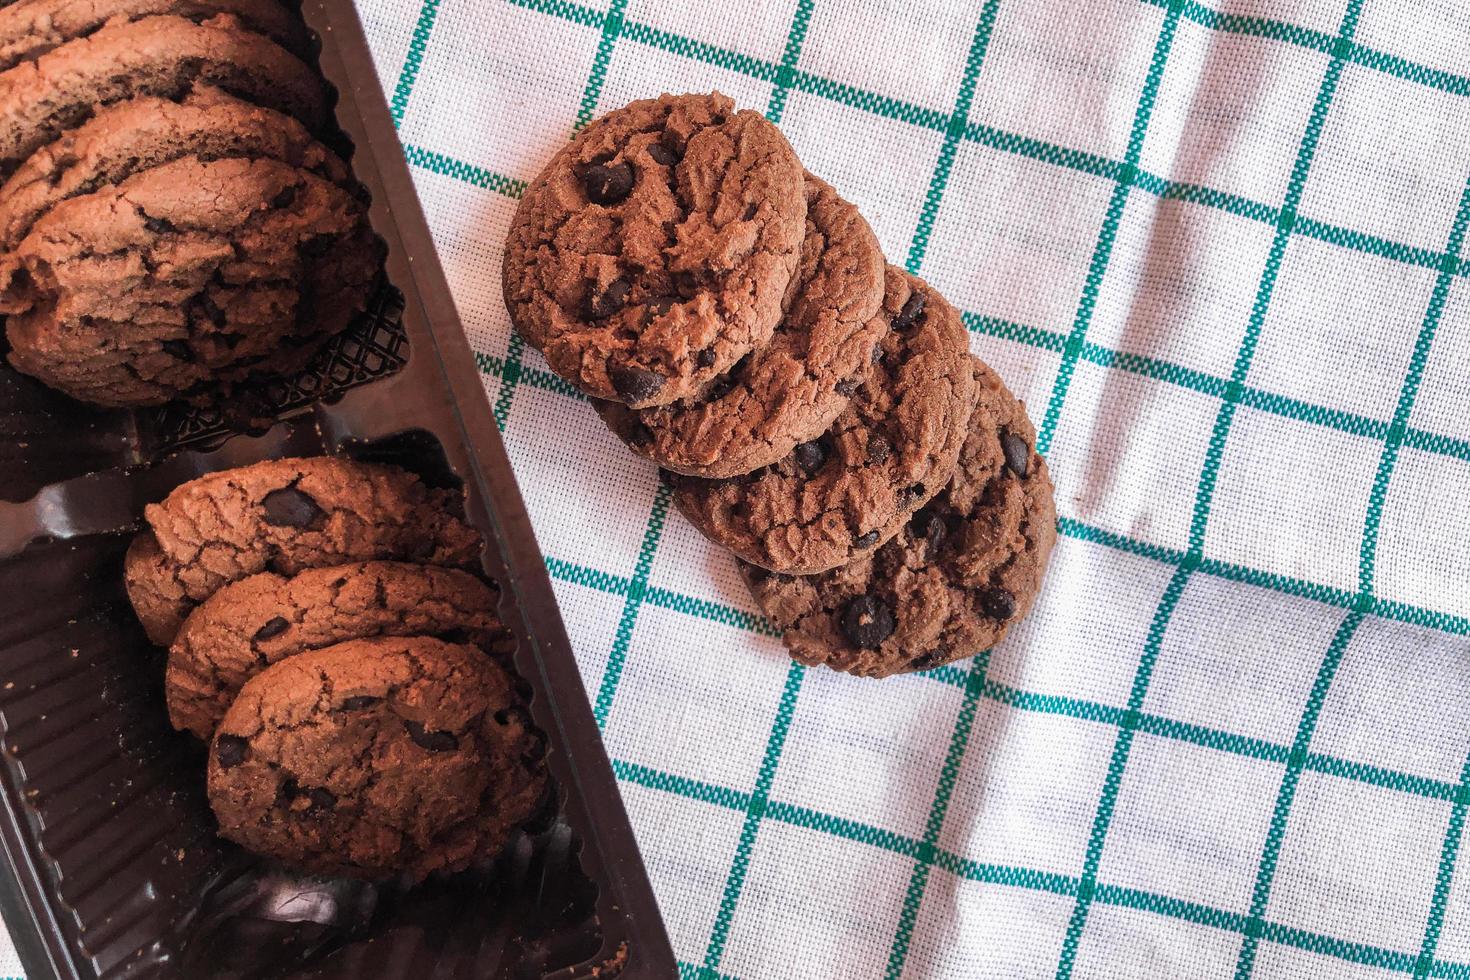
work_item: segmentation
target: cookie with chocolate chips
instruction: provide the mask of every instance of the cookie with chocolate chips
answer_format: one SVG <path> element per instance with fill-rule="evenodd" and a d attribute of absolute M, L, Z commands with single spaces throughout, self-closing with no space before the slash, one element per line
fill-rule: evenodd
<path fill-rule="evenodd" d="M 187 156 L 141 172 L 117 184 L 55 204 L 13 250 L 0 256 L 0 312 L 8 313 L 9 361 L 18 369 L 80 400 L 111 406 L 158 405 L 175 398 L 203 399 L 214 391 L 261 374 L 283 374 L 301 369 L 328 338 L 344 330 L 365 306 L 380 269 L 381 249 L 368 224 L 362 202 L 345 188 L 280 160 L 232 158 L 206 162 Z"/>
<path fill-rule="evenodd" d="M 464 568 L 476 566 L 481 548 L 480 534 L 460 516 L 461 498 L 457 492 L 426 487 L 417 476 L 393 466 L 363 463 L 339 457 L 272 460 L 209 474 L 179 486 L 162 501 L 145 508 L 146 530 L 135 539 L 125 559 L 127 593 L 152 642 L 170 645 L 189 611 L 227 584 L 266 571 L 289 576 L 307 569 L 371 560 L 400 560 Z"/>
<path fill-rule="evenodd" d="M 453 637 L 492 650 L 509 636 L 494 615 L 495 591 L 486 582 L 463 570 L 399 562 L 373 561 L 303 571 L 289 578 L 265 571 L 222 587 L 187 617 L 170 650 L 164 684 L 172 726 L 208 739 L 245 682 L 269 665 L 310 650 L 377 635 Z"/>
<path fill-rule="evenodd" d="M 876 551 L 842 567 L 808 577 L 776 575 L 743 562 L 740 567 L 762 611 L 783 633 L 783 640 L 795 659 L 867 677 L 934 668 L 991 647 L 1031 609 L 1056 537 L 1053 490 L 1044 459 L 1035 451 L 1035 433 L 1022 407 L 986 365 L 973 360 L 978 398 L 955 474 L 945 490 L 910 518 L 902 532 Z"/>
<path fill-rule="evenodd" d="M 886 271 L 883 316 L 887 329 L 872 355 L 877 359 L 844 411 L 822 436 L 798 445 L 782 459 L 749 475 L 719 481 L 671 475 L 675 504 L 702 533 L 749 562 L 777 572 L 810 574 L 839 566 L 875 549 L 901 530 L 907 518 L 945 486 L 953 472 L 974 403 L 974 379 L 969 365 L 968 336 L 957 311 L 925 282 L 891 266 Z"/>
<path fill-rule="evenodd" d="M 676 473 L 712 478 L 741 475 L 780 460 L 797 445 L 822 435 L 846 406 L 870 367 L 872 349 L 889 325 L 879 313 L 884 291 L 884 260 L 875 235 L 857 210 L 822 180 L 806 176 L 807 217 L 800 266 L 787 293 L 786 312 L 771 341 L 710 383 L 695 397 L 659 407 L 637 410 L 606 400 L 593 403 L 605 422 L 633 451 Z"/>
<path fill-rule="evenodd" d="M 517 329 L 559 374 L 590 395 L 640 408 L 687 399 L 770 339 L 782 315 L 782 300 L 795 273 L 806 227 L 802 166 L 778 129 L 757 112 L 736 109 L 730 98 L 714 93 L 635 101 L 588 124 L 550 161 L 524 194 L 507 238 L 503 270 L 504 298 Z"/>
<path fill-rule="evenodd" d="M 339 157 L 315 139 L 300 122 L 280 112 L 246 102 L 207 85 L 197 85 L 180 101 L 146 95 L 104 108 L 91 119 L 33 153 L 0 189 L 0 250 L 14 250 L 37 220 L 59 203 L 120 182 L 137 173 L 188 155 L 204 161 L 234 157 L 275 159 L 347 188 L 351 181 L 346 167 Z"/>
<path fill-rule="evenodd" d="M 8 176 L 29 154 L 89 118 L 105 106 L 142 95 L 176 99 L 184 97 L 197 81 L 213 85 L 241 98 L 292 115 L 313 131 L 323 123 L 328 105 L 324 83 L 309 66 L 270 39 L 244 28 L 236 16 L 221 14 L 199 23 L 178 16 L 162 15 L 109 23 L 90 35 L 68 41 L 32 61 L 21 62 L 0 75 L 0 176 Z"/>
<path fill-rule="evenodd" d="M 32 60 L 63 43 L 93 33 L 108 22 L 132 21 L 151 15 L 172 15 L 195 21 L 207 19 L 222 13 L 236 16 L 247 29 L 266 36 L 301 58 L 312 56 L 312 43 L 299 17 L 275 0 L 14 0 L 0 7 L 0 70 L 8 69 L 22 62 Z"/>
<path fill-rule="evenodd" d="M 534 815 L 546 789 L 542 742 L 521 705 L 510 677 L 478 649 L 423 637 L 356 640 L 299 655 L 269 666 L 245 685 L 217 729 L 209 753 L 207 790 L 222 835 L 253 851 L 315 873 L 373 880 L 398 879 L 412 884 L 435 872 L 451 872 L 493 860 L 515 829 Z"/>

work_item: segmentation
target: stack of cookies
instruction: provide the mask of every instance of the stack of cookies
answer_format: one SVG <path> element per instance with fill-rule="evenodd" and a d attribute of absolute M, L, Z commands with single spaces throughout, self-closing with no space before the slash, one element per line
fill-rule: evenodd
<path fill-rule="evenodd" d="M 460 516 L 459 498 L 395 467 L 324 457 L 276 460 L 211 474 L 185 484 L 146 511 L 147 529 L 135 539 L 126 559 L 127 592 L 151 641 L 169 648 L 165 687 L 172 725 L 210 743 L 206 788 L 223 835 L 260 854 L 315 873 L 414 882 L 433 872 L 457 870 L 495 858 L 512 831 L 536 814 L 547 788 L 541 745 L 503 658 L 510 638 L 494 615 L 495 590 L 475 574 L 483 542 Z"/>
<path fill-rule="evenodd" d="M 9 360 L 17 369 L 83 401 L 112 406 L 138 406 L 217 395 L 252 376 L 294 372 L 364 307 L 381 265 L 381 250 L 366 221 L 364 195 L 342 160 L 318 140 L 330 120 L 330 93 L 313 67 L 314 42 L 296 14 L 276 0 L 15 0 L 0 9 L 0 313 L 8 314 Z"/>
<path fill-rule="evenodd" d="M 926 282 L 887 263 L 867 222 L 834 189 L 806 171 L 776 126 L 717 93 L 639 100 L 590 123 L 551 160 L 523 197 L 504 250 L 504 292 L 515 327 L 558 373 L 592 397 L 600 416 L 631 450 L 663 467 L 678 507 L 698 529 L 734 553 L 756 599 L 797 659 L 870 677 L 935 667 L 987 649 L 1030 609 L 1056 536 L 1051 482 L 1024 409 L 987 365 L 969 353 L 967 332 L 957 311 Z"/>

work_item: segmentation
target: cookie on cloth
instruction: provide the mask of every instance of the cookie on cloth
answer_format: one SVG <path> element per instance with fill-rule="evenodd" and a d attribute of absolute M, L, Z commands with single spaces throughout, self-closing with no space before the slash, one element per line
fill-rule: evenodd
<path fill-rule="evenodd" d="M 974 378 L 969 364 L 968 335 L 957 311 L 924 281 L 891 266 L 887 269 L 883 311 L 888 329 L 873 354 L 877 359 L 849 404 L 824 435 L 800 444 L 778 462 L 748 475 L 719 481 L 671 475 L 674 503 L 699 530 L 746 561 L 778 572 L 808 574 L 836 567 L 879 547 L 902 528 L 909 515 L 940 491 L 952 475 L 974 404 Z"/>
<path fill-rule="evenodd" d="M 826 183 L 808 174 L 806 232 L 798 272 L 788 289 L 786 312 L 770 342 L 742 359 L 731 371 L 712 380 L 696 396 L 663 406 L 636 411 L 616 402 L 596 400 L 594 406 L 608 426 L 636 453 L 680 474 L 713 478 L 741 475 L 780 460 L 798 444 L 822 435 L 850 401 L 870 366 L 872 349 L 888 326 L 879 314 L 884 292 L 884 261 L 876 236 L 858 211 Z"/>
<path fill-rule="evenodd" d="M 1030 610 L 1038 591 L 1057 535 L 1052 485 L 1044 459 L 1035 451 L 1035 432 L 1022 407 L 990 368 L 974 358 L 977 403 L 955 474 L 947 487 L 909 520 L 903 531 L 878 550 L 837 569 L 806 577 L 773 574 L 744 562 L 740 567 L 762 612 L 782 631 L 784 642 L 796 660 L 866 676 L 881 676 L 936 667 L 990 648 Z"/>
<path fill-rule="evenodd" d="M 736 111 L 730 98 L 714 93 L 637 100 L 589 123 L 549 162 L 523 195 L 507 238 L 503 267 L 504 296 L 514 324 L 526 341 L 544 354 L 553 369 L 587 394 L 641 408 L 689 398 L 771 337 L 781 317 L 783 297 L 796 271 L 805 228 L 803 168 L 780 130 L 755 111 Z"/>

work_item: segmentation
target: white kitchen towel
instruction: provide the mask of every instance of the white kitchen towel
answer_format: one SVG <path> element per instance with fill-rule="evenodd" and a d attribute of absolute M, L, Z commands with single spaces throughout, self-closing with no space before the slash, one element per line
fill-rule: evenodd
<path fill-rule="evenodd" d="M 1470 149 L 1470 5 L 1463 0 L 677 0 L 358 0 L 401 138 L 527 504 L 684 975 L 752 978 L 980 977 L 1271 978 L 1470 977 L 1470 859 L 1460 855 L 1470 791 Z M 525 184 L 581 122 L 637 97 L 716 88 L 778 121 L 807 166 L 863 209 L 890 259 L 925 277 L 964 312 L 973 346 L 1027 403 L 1056 480 L 1061 536 L 1036 611 L 997 648 L 954 666 L 879 682 L 792 665 L 722 553 L 673 513 L 652 467 L 623 450 L 581 398 L 512 335 L 500 294 L 501 241 Z"/>
<path fill-rule="evenodd" d="M 690 977 L 1470 977 L 1470 858 L 1458 861 L 1470 790 L 1470 183 L 1470 4 L 1448 0 L 1078 0 L 667 2 L 660 0 L 360 0 L 381 77 L 542 548 L 682 970 Z M 1036 611 L 997 648 L 956 666 L 880 682 L 791 665 L 723 554 L 672 512 L 652 467 L 624 450 L 585 404 L 512 334 L 500 296 L 501 244 L 521 190 L 579 123 L 637 97 L 716 88 L 778 121 L 807 166 L 863 209 L 891 260 L 927 278 L 964 312 L 973 346 L 1028 404 L 1056 480 L 1061 537 Z"/>

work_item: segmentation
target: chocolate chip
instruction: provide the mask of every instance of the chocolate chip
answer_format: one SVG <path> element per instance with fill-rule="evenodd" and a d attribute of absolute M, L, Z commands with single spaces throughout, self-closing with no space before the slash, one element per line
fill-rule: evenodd
<path fill-rule="evenodd" d="M 216 304 L 209 294 L 207 292 L 199 294 L 199 304 L 214 326 L 223 326 L 226 322 L 226 315 L 224 310 Z"/>
<path fill-rule="evenodd" d="M 277 636 L 289 629 L 291 623 L 283 617 L 275 616 L 258 629 L 252 637 L 252 642 L 257 643 Z"/>
<path fill-rule="evenodd" d="M 673 274 L 673 283 L 682 298 L 691 298 L 699 291 L 701 284 L 700 277 L 693 272 L 681 271 Z"/>
<path fill-rule="evenodd" d="M 856 548 L 863 549 L 870 547 L 877 542 L 879 535 L 878 531 L 875 529 L 860 535 L 854 542 Z"/>
<path fill-rule="evenodd" d="M 909 662 L 908 669 L 915 671 L 921 671 L 928 670 L 940 665 L 947 659 L 946 654 L 941 648 L 920 655 Z"/>
<path fill-rule="evenodd" d="M 701 368 L 706 368 L 710 367 L 715 363 L 716 355 L 713 346 L 709 346 L 699 351 L 696 356 L 696 364 Z"/>
<path fill-rule="evenodd" d="M 243 737 L 226 734 L 219 734 L 215 740 L 215 751 L 216 759 L 221 768 L 226 769 L 236 767 L 245 760 L 248 749 L 248 740 Z"/>
<path fill-rule="evenodd" d="M 840 616 L 840 625 L 848 640 L 856 647 L 866 649 L 875 649 L 894 632 L 895 622 L 892 612 L 887 605 L 874 596 L 864 594 L 856 597 L 848 602 Z"/>
<path fill-rule="evenodd" d="M 648 400 L 657 394 L 664 384 L 664 378 L 657 373 L 638 367 L 623 365 L 614 365 L 609 368 L 609 378 L 615 391 L 625 403 L 631 404 Z"/>
<path fill-rule="evenodd" d="M 868 440 L 867 449 L 867 458 L 869 462 L 877 464 L 885 461 L 892 455 L 892 446 L 888 439 L 880 434 L 875 434 Z"/>
<path fill-rule="evenodd" d="M 586 319 L 593 320 L 602 319 L 613 315 L 623 309 L 627 303 L 631 287 L 627 280 L 619 278 L 611 282 L 598 293 L 593 286 L 584 299 L 584 311 Z"/>
<path fill-rule="evenodd" d="M 420 747 L 432 752 L 450 751 L 458 747 L 458 739 L 453 733 L 445 731 L 426 731 L 421 723 L 413 721 L 404 721 L 405 728 L 411 740 Z"/>
<path fill-rule="evenodd" d="M 987 616 L 1002 621 L 1008 621 L 1015 613 L 1015 597 L 1009 592 L 1000 588 L 994 588 L 983 591 L 979 597 L 981 607 Z"/>
<path fill-rule="evenodd" d="M 337 236 L 327 233 L 314 235 L 300 244 L 298 250 L 301 254 L 309 258 L 320 258 L 326 255 L 336 244 Z"/>
<path fill-rule="evenodd" d="M 315 787 L 306 792 L 312 809 L 333 810 L 337 801 L 337 796 L 325 788 Z"/>
<path fill-rule="evenodd" d="M 601 205 L 613 205 L 625 199 L 632 190 L 634 179 L 633 170 L 626 161 L 609 165 L 595 164 L 587 168 L 584 174 L 584 185 L 587 197 L 593 203 Z"/>
<path fill-rule="evenodd" d="M 906 330 L 915 323 L 923 312 L 926 297 L 924 293 L 916 291 L 910 295 L 897 315 L 892 322 L 892 329 L 899 331 Z"/>
<path fill-rule="evenodd" d="M 931 561 L 938 555 L 947 534 L 947 527 L 944 521 L 939 515 L 928 509 L 921 509 L 914 514 L 910 521 L 910 526 L 916 539 L 926 541 L 926 558 Z"/>
<path fill-rule="evenodd" d="M 297 195 L 297 188 L 293 185 L 288 185 L 278 192 L 271 201 L 271 207 L 278 209 L 284 209 L 290 207 L 295 200 Z"/>
<path fill-rule="evenodd" d="M 662 166 L 674 166 L 678 161 L 678 156 L 672 149 L 660 143 L 654 143 L 648 147 L 648 154 L 655 162 Z"/>
<path fill-rule="evenodd" d="M 733 390 L 736 384 L 735 370 L 714 378 L 705 388 L 702 395 L 703 400 L 707 403 L 723 398 Z"/>
<path fill-rule="evenodd" d="M 344 700 L 341 705 L 341 709 L 349 711 L 365 709 L 379 702 L 381 699 L 377 697 L 368 695 L 360 695 L 350 697 Z"/>
<path fill-rule="evenodd" d="M 1001 430 L 1000 439 L 1006 465 L 1015 475 L 1022 479 L 1026 478 L 1029 469 L 1030 449 L 1024 440 L 1019 436 L 1007 430 Z"/>
<path fill-rule="evenodd" d="M 675 300 L 665 297 L 645 304 L 642 319 L 642 325 L 646 327 L 665 314 L 673 307 Z"/>
<path fill-rule="evenodd" d="M 797 463 L 804 472 L 810 475 L 818 471 L 827 460 L 828 452 L 826 448 L 818 439 L 798 444 L 793 451 Z"/>
<path fill-rule="evenodd" d="M 903 490 L 903 495 L 911 500 L 924 498 L 926 494 L 926 487 L 921 483 L 911 485 Z"/>
<path fill-rule="evenodd" d="M 161 346 L 164 351 L 176 359 L 186 362 L 194 362 L 193 350 L 187 342 L 182 340 L 167 340 L 162 342 Z"/>
<path fill-rule="evenodd" d="M 156 234 L 164 234 L 176 232 L 177 228 L 167 219 L 154 217 L 143 214 L 144 223 L 147 230 Z"/>
<path fill-rule="evenodd" d="M 264 522 L 272 526 L 284 526 L 302 529 L 314 529 L 324 523 L 326 514 L 312 497 L 294 487 L 288 487 L 269 492 L 262 500 Z"/>
<path fill-rule="evenodd" d="M 628 442 L 634 447 L 645 447 L 651 445 L 654 439 L 652 431 L 642 421 L 635 421 L 628 435 Z"/>
<path fill-rule="evenodd" d="M 742 220 L 749 221 L 755 218 L 759 208 L 755 202 L 748 203 L 744 212 Z"/>
<path fill-rule="evenodd" d="M 845 396 L 850 396 L 854 394 L 862 384 L 860 378 L 848 378 L 837 382 L 833 389 L 839 394 Z"/>

